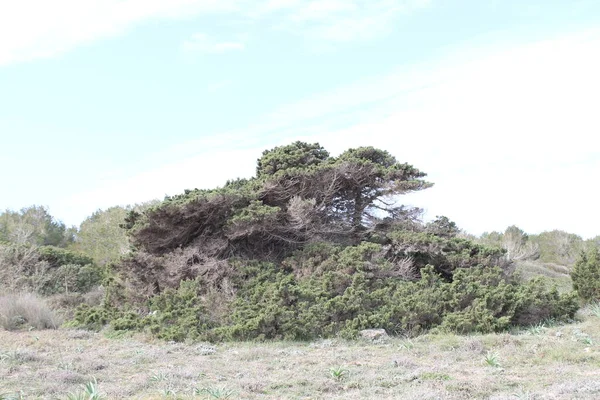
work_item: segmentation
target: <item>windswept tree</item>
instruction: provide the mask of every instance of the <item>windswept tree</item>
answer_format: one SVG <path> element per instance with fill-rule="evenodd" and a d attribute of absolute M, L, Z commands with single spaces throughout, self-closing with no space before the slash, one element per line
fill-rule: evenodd
<path fill-rule="evenodd" d="M 257 162 L 256 176 L 250 179 L 240 179 L 228 182 L 222 187 L 211 190 L 186 190 L 183 194 L 166 198 L 163 202 L 142 212 L 133 211 L 128 214 L 123 225 L 128 229 L 130 241 L 136 251 L 120 265 L 132 282 L 137 280 L 144 283 L 133 290 L 141 293 L 151 287 L 150 294 L 158 288 L 176 285 L 179 279 L 214 274 L 220 276 L 227 270 L 222 261 L 238 258 L 279 261 L 312 242 L 328 242 L 343 245 L 357 244 L 390 224 L 417 217 L 417 211 L 394 205 L 398 195 L 427 188 L 432 185 L 424 180 L 425 174 L 412 166 L 400 163 L 387 152 L 370 147 L 351 149 L 334 158 L 318 144 L 294 143 L 265 151 Z"/>
<path fill-rule="evenodd" d="M 385 217 L 397 217 L 406 213 L 406 208 L 395 205 L 396 196 L 427 188 L 432 185 L 422 179 L 426 174 L 407 164 L 400 164 L 389 152 L 371 147 L 364 147 L 348 150 L 337 157 L 330 157 L 326 151 L 317 144 L 309 145 L 300 141 L 287 146 L 278 147 L 264 153 L 262 158 L 258 160 L 260 172 L 258 178 L 263 181 L 259 198 L 264 204 L 279 207 L 294 216 L 300 214 L 305 216 L 307 230 L 316 235 L 331 234 L 352 237 L 355 242 L 359 242 L 366 232 Z M 277 160 L 278 168 L 261 168 L 261 166 L 273 164 L 272 160 Z M 298 160 L 308 160 L 308 165 L 299 164 Z"/>
<path fill-rule="evenodd" d="M 222 245 L 213 255 L 217 256 L 253 250 L 262 253 L 284 248 L 295 249 L 295 245 L 323 239 L 359 242 L 384 218 L 396 218 L 406 214 L 406 209 L 395 205 L 396 196 L 432 186 L 422 179 L 426 174 L 410 165 L 400 163 L 386 151 L 368 147 L 347 150 L 338 157 L 332 157 L 319 144 L 295 143 L 265 151 L 257 163 L 257 174 L 253 179 L 233 181 L 219 189 L 186 191 L 183 195 L 168 198 L 161 204 L 143 213 L 131 213 L 127 219 L 133 243 L 152 253 L 161 254 L 196 241 L 202 246 L 213 247 L 217 242 Z"/>
<path fill-rule="evenodd" d="M 424 225 L 418 218 L 418 210 L 397 206 L 401 195 L 430 187 L 424 173 L 410 165 L 398 162 L 389 152 L 369 147 L 352 148 L 335 157 L 319 145 L 297 142 L 265 151 L 258 160 L 256 174 L 252 179 L 236 179 L 214 190 L 188 190 L 148 209 L 129 212 L 124 221 L 134 250 L 115 263 L 103 308 L 80 309 L 75 318 L 84 326 L 97 326 L 111 320 L 115 329 L 146 329 L 167 340 L 201 339 L 210 340 L 269 338 L 307 339 L 341 335 L 354 335 L 361 329 L 379 327 L 395 333 L 415 334 L 439 327 L 442 331 L 487 332 L 502 330 L 513 324 L 529 325 L 548 318 L 571 318 L 577 307 L 573 297 L 546 290 L 543 283 L 535 280 L 523 286 L 511 277 L 511 269 L 503 248 L 483 246 L 461 236 L 457 225 L 444 216 Z"/>
<path fill-rule="evenodd" d="M 336 175 L 340 181 L 340 189 L 334 203 L 334 207 L 342 212 L 343 217 L 350 225 L 353 230 L 363 229 L 373 221 L 381 219 L 382 212 L 384 216 L 394 215 L 404 209 L 395 205 L 394 197 L 400 195 L 424 189 L 433 185 L 421 179 L 427 175 L 407 163 L 399 163 L 389 152 L 371 147 L 362 147 L 355 149 L 349 149 L 336 158 L 333 164 L 336 171 Z"/>

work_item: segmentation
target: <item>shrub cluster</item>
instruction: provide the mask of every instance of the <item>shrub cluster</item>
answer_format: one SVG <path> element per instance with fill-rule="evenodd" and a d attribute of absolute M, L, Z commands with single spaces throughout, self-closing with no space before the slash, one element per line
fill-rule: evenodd
<path fill-rule="evenodd" d="M 256 176 L 250 179 L 239 179 L 213 190 L 189 190 L 141 212 L 131 211 L 124 222 L 134 251 L 114 265 L 104 305 L 79 309 L 74 323 L 95 328 L 108 323 L 115 329 L 141 329 L 168 340 L 297 339 L 337 336 L 351 337 L 364 328 L 383 328 L 392 333 L 412 335 L 431 330 L 462 332 L 490 332 L 503 330 L 514 324 L 533 324 L 548 318 L 571 319 L 578 305 L 573 295 L 560 295 L 537 280 L 522 284 L 512 276 L 506 250 L 473 242 L 462 237 L 455 223 L 442 216 L 427 225 L 419 222 L 419 210 L 396 205 L 397 196 L 431 187 L 422 171 L 398 161 L 388 152 L 370 147 L 352 148 L 333 158 L 320 145 L 298 142 L 265 151 L 257 164 Z"/>
<path fill-rule="evenodd" d="M 589 302 L 593 301 L 600 300 L 600 249 L 597 247 L 593 247 L 587 252 L 582 252 L 575 264 L 574 268 L 571 274 L 574 288 L 582 299 Z"/>
<path fill-rule="evenodd" d="M 45 296 L 64 293 L 85 293 L 101 283 L 104 278 L 104 271 L 95 265 L 90 257 L 68 250 L 52 246 L 43 246 L 39 247 L 28 244 L 5 243 L 0 245 L 0 287 L 5 290 L 12 291 L 25 291 L 34 292 Z"/>
<path fill-rule="evenodd" d="M 461 333 L 502 331 L 514 325 L 531 325 L 547 319 L 570 320 L 579 307 L 574 294 L 560 294 L 538 278 L 522 284 L 500 268 L 483 266 L 457 267 L 449 279 L 433 265 L 427 265 L 420 269 L 420 278 L 412 281 L 392 273 L 394 264 L 382 257 L 384 245 L 365 242 L 357 246 L 346 247 L 317 244 L 297 252 L 280 264 L 255 261 L 238 261 L 234 263 L 235 274 L 233 278 L 236 294 L 219 320 L 212 317 L 206 303 L 207 282 L 200 278 L 182 281 L 178 289 L 168 289 L 150 299 L 147 313 L 142 314 L 123 309 L 96 307 L 79 309 L 75 319 L 78 324 L 97 328 L 109 322 L 114 329 L 135 329 L 147 331 L 163 339 L 180 341 L 185 339 L 216 340 L 282 339 L 303 340 L 332 336 L 353 337 L 362 329 L 382 328 L 393 334 L 414 335 L 432 330 Z"/>

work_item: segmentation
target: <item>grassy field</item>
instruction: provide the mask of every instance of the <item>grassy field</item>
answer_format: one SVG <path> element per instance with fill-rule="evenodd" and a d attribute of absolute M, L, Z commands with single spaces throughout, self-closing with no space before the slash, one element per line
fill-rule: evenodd
<path fill-rule="evenodd" d="M 600 306 L 580 310 L 577 322 L 567 325 L 538 325 L 525 330 L 493 335 L 427 335 L 414 338 L 390 338 L 381 342 L 324 340 L 307 343 L 285 342 L 204 344 L 200 343 L 165 343 L 140 334 L 117 335 L 109 330 L 99 333 L 69 329 L 18 331 L 0 330 L 0 399 L 262 399 L 600 399 Z M 567 267 L 523 261 L 517 265 L 517 271 L 526 279 L 541 275 L 555 283 L 561 291 L 572 290 Z M 88 395 L 95 390 L 101 395 L 96 397 Z"/>
<path fill-rule="evenodd" d="M 580 322 L 559 326 L 535 326 L 523 331 L 493 335 L 456 336 L 452 335 L 427 335 L 411 339 L 393 338 L 380 342 L 324 340 L 308 343 L 289 342 L 204 344 L 164 343 L 139 334 L 115 338 L 110 331 L 99 333 L 66 329 L 19 332 L 0 331 L 0 393 L 5 393 L 0 398 L 51 399 L 83 398 L 83 385 L 97 379 L 96 389 L 107 399 L 214 399 L 219 398 L 244 399 L 600 399 L 600 309 L 587 309 L 580 311 Z"/>

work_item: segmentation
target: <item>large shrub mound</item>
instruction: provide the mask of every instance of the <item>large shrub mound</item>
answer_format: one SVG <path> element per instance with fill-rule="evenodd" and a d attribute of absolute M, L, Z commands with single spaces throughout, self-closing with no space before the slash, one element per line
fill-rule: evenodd
<path fill-rule="evenodd" d="M 128 231 L 133 251 L 113 265 L 102 307 L 82 307 L 74 318 L 77 324 L 98 327 L 109 324 L 115 329 L 142 329 L 169 340 L 199 339 L 207 340 L 287 338 L 302 339 L 340 335 L 351 337 L 363 328 L 383 328 L 395 334 L 414 334 L 434 330 L 462 332 L 495 332 L 516 324 L 532 324 L 547 318 L 570 319 L 578 307 L 573 295 L 560 295 L 537 280 L 522 284 L 514 278 L 504 249 L 477 244 L 462 237 L 456 225 L 443 216 L 428 224 L 419 222 L 419 209 L 398 205 L 399 195 L 431 187 L 422 171 L 398 161 L 388 152 L 370 147 L 351 149 L 334 158 L 318 144 L 295 143 L 265 151 L 258 161 L 256 175 L 250 179 L 237 179 L 213 190 L 188 190 L 142 212 L 130 211 L 123 225 Z"/>

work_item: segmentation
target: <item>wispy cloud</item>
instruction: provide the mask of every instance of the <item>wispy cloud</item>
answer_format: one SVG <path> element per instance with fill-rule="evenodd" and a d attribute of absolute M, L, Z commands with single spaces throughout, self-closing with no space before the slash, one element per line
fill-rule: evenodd
<path fill-rule="evenodd" d="M 195 33 L 181 45 L 184 52 L 219 53 L 240 50 L 244 49 L 244 43 L 240 41 L 218 41 L 203 33 Z"/>
<path fill-rule="evenodd" d="M 234 0 L 56 0 L 50 1 L 30 0 L 0 1 L 0 65 L 54 56 L 95 40 L 122 34 L 133 26 L 152 19 L 179 18 L 202 13 L 230 13 L 239 12 L 239 2 Z"/>
<path fill-rule="evenodd" d="M 399 16 L 409 14 L 414 11 L 431 5 L 429 0 L 334 0 L 292 1 L 274 0 L 268 3 L 266 7 L 257 10 L 261 16 L 275 14 L 278 22 L 273 28 L 311 39 L 333 42 L 346 42 L 360 40 L 367 40 L 384 34 L 390 30 Z"/>
<path fill-rule="evenodd" d="M 324 0 L 320 1 L 274 0 L 267 2 L 244 0 L 56 0 L 50 1 L 32 0 L 0 1 L 0 66 L 14 63 L 55 56 L 96 40 L 123 34 L 133 27 L 153 19 L 189 18 L 196 15 L 218 13 L 223 18 L 241 18 L 293 34 L 320 40 L 337 41 L 363 40 L 385 33 L 397 16 L 428 5 L 429 0 Z M 243 48 L 243 42 L 208 42 L 206 37 L 201 34 L 191 38 L 183 45 L 187 49 L 194 49 L 216 53 Z"/>

